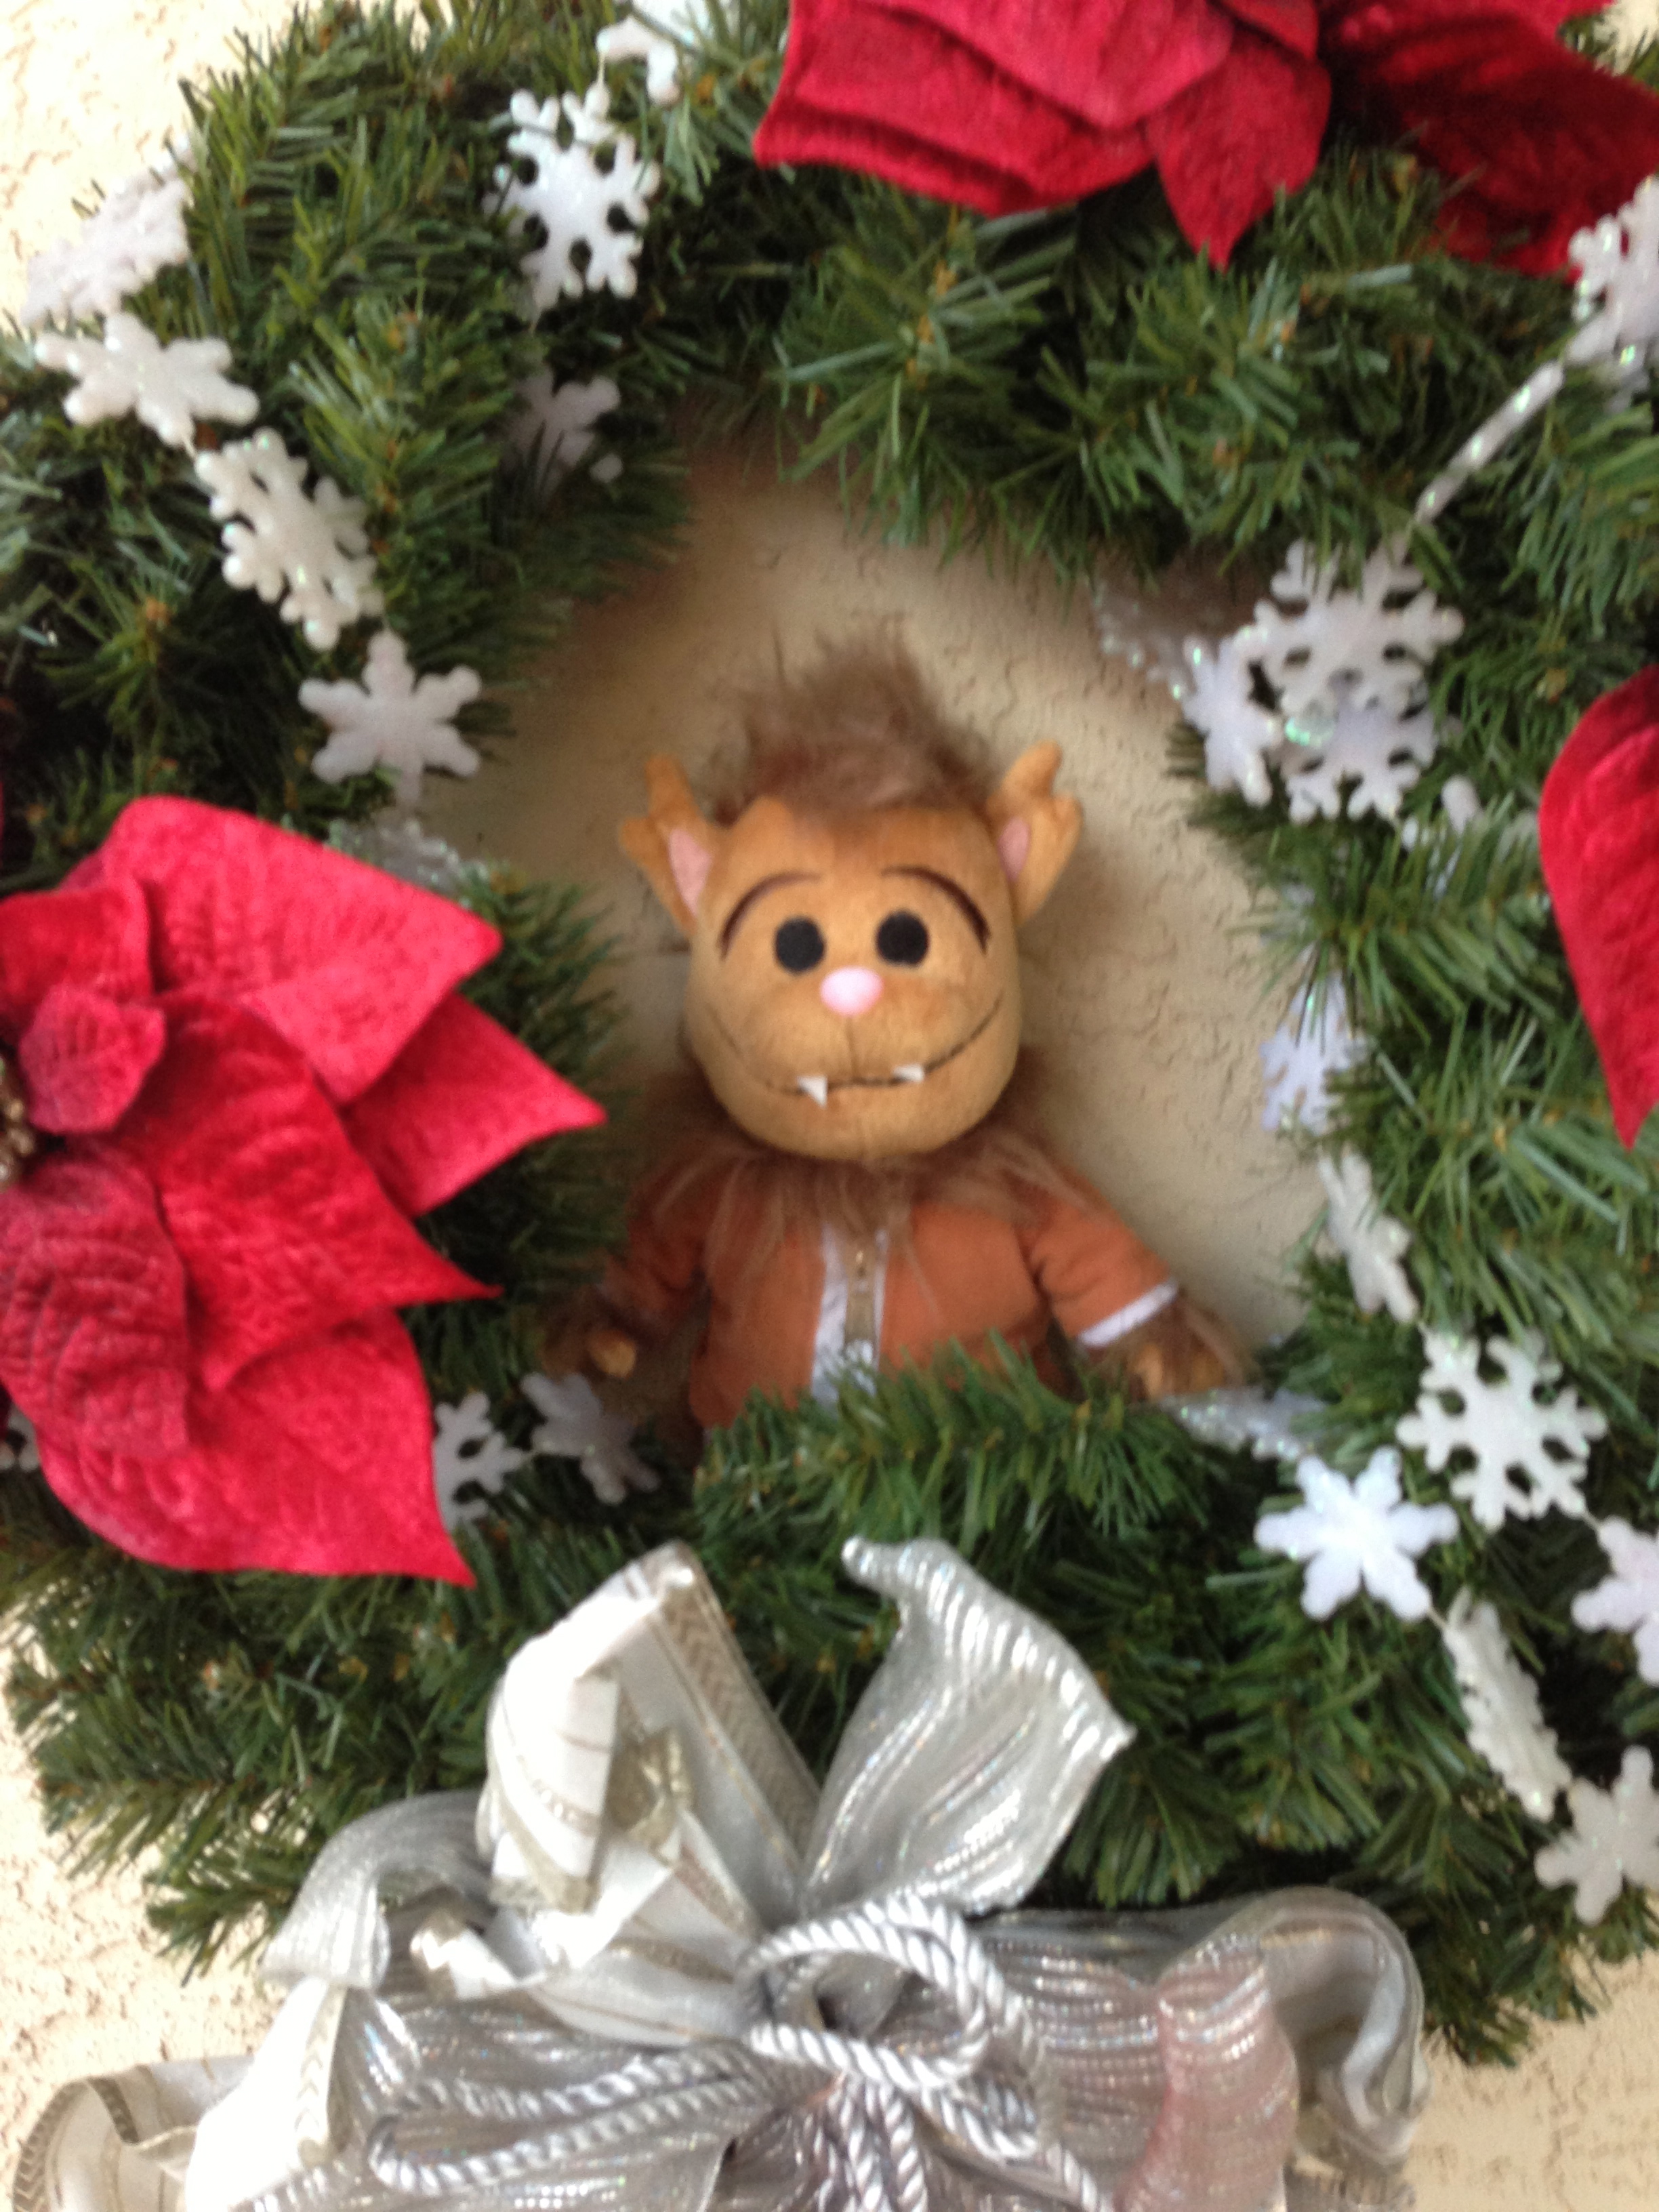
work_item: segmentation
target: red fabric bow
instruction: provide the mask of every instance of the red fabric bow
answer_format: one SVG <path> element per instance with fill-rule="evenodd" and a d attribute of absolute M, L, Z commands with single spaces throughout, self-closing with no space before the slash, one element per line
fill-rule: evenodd
<path fill-rule="evenodd" d="M 1597 702 L 1583 718 L 1549 772 L 1541 796 L 1538 831 L 1544 873 L 1585 1018 L 1601 1056 L 1616 1129 L 1628 1146 L 1659 1098 L 1659 672 L 1650 668 Z"/>
<path fill-rule="evenodd" d="M 1043 0 L 793 0 L 781 83 L 753 142 L 760 163 L 830 163 L 880 175 L 909 190 L 998 214 L 1052 206 L 1109 185 L 1153 163 L 1185 236 L 1223 266 L 1243 230 L 1309 178 L 1316 161 L 1336 75 L 1342 100 L 1393 139 L 1410 137 L 1426 159 L 1468 187 L 1455 198 L 1447 238 L 1455 252 L 1482 256 L 1499 247 L 1528 269 L 1559 266 L 1573 231 L 1619 207 L 1659 161 L 1659 100 L 1558 46 L 1553 34 L 1577 0 L 1079 0 L 1061 8 Z"/>
<path fill-rule="evenodd" d="M 459 906 L 248 817 L 161 798 L 130 805 L 101 850 L 56 890 L 0 902 L 0 1038 L 21 1073 L 30 1121 L 51 1143 L 0 1199 L 0 1382 L 35 1425 L 43 1471 L 62 1500 L 100 1534 L 143 1559 L 190 1568 L 410 1572 L 468 1582 L 434 1499 L 431 1411 L 414 1349 L 392 1310 L 405 1304 L 489 1294 L 422 1242 L 410 1222 L 530 1140 L 603 1118 L 596 1108 L 453 990 L 500 948 L 498 933 Z"/>

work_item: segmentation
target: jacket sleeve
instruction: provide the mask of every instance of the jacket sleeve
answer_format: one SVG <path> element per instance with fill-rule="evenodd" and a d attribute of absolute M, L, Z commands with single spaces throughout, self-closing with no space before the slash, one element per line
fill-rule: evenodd
<path fill-rule="evenodd" d="M 664 1202 L 662 1179 L 653 1177 L 637 1194 L 630 1212 L 626 1252 L 609 1262 L 601 1287 L 602 1297 L 627 1323 L 653 1336 L 670 1334 L 693 1308 L 702 1287 L 704 1252 L 716 1200 L 706 1188 L 678 1205 Z"/>
<path fill-rule="evenodd" d="M 1179 1294 L 1166 1265 L 1081 1181 L 1075 1202 L 1058 1196 L 1045 1197 L 1039 1216 L 1020 1237 L 1028 1267 L 1066 1334 L 1092 1350 L 1103 1347 L 1152 1318 Z"/>

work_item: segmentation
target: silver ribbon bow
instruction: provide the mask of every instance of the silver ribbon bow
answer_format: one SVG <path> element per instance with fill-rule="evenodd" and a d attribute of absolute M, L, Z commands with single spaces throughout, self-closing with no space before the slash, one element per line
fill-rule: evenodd
<path fill-rule="evenodd" d="M 1109 1917 L 1014 1913 L 1129 1731 L 1071 1647 L 933 1541 L 847 1547 L 848 1571 L 898 1603 L 900 1626 L 817 1792 L 760 1693 L 696 1559 L 672 1546 L 629 1568 L 514 1659 L 491 1704 L 485 1790 L 383 1808 L 325 1850 L 265 1963 L 292 1993 L 244 2081 L 201 2119 L 185 2184 L 185 2212 L 380 2212 L 415 2199 L 508 2212 L 988 2212 L 1066 2203 L 1083 2212 L 1258 2212 L 1285 2204 L 1399 2203 L 1399 2166 L 1427 2085 L 1417 2046 L 1421 2002 L 1407 1953 L 1389 1923 L 1354 1900 L 1306 1891 L 1208 1911 Z"/>

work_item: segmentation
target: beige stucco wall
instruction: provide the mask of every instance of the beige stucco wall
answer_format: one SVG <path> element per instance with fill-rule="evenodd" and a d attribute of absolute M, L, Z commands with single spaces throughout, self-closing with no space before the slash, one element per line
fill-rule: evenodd
<path fill-rule="evenodd" d="M 639 801 L 639 762 L 665 746 L 696 757 L 720 729 L 736 690 L 830 638 L 884 622 L 906 640 L 948 698 L 1006 757 L 1038 736 L 1060 736 L 1091 823 L 1083 856 L 1029 939 L 1032 1033 L 1048 1048 L 1053 1121 L 1065 1144 L 1190 1280 L 1256 1334 L 1288 1313 L 1271 1263 L 1314 1212 L 1316 1191 L 1260 1134 L 1255 1044 L 1277 1017 L 1262 1005 L 1237 885 L 1181 821 L 1181 796 L 1161 774 L 1166 710 L 1124 671 L 1097 660 L 1084 614 L 1036 578 L 1012 580 L 848 537 L 827 490 L 777 488 L 767 467 L 727 453 L 699 464 L 687 553 L 613 605 L 585 612 L 567 646 L 535 672 L 517 708 L 517 738 L 473 784 L 447 788 L 428 813 L 459 844 L 587 878 L 614 905 L 639 1057 L 648 1063 L 669 1054 L 680 957 L 669 931 L 614 857 L 614 822 Z M 70 1878 L 41 1830 L 22 1753 L 0 1736 L 0 2171 L 9 2171 L 23 2125 L 59 2079 L 149 2057 L 248 2047 L 266 2014 L 258 1987 L 228 1969 L 186 1984 L 146 1943 L 135 1881 Z M 1516 2072 L 1469 2076 L 1447 2063 L 1413 2166 L 1425 2212 L 1626 2212 L 1659 2201 L 1659 1966 L 1614 1978 L 1608 2010 L 1594 2027 L 1547 2032 Z M 156 146 L 178 106 L 174 80 L 222 61 L 229 33 L 279 21 L 285 9 L 244 0 L 0 0 L 0 307 L 20 296 L 22 259 L 70 225 L 69 197 L 93 178 L 114 181 Z"/>

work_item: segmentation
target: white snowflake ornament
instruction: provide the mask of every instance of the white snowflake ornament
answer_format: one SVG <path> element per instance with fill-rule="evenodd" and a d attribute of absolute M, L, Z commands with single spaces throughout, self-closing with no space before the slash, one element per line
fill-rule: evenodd
<path fill-rule="evenodd" d="M 1419 1303 L 1401 1262 L 1413 1242 L 1411 1233 L 1395 1218 L 1377 1211 L 1370 1164 L 1358 1152 L 1347 1149 L 1334 1159 L 1322 1155 L 1316 1163 L 1328 1201 L 1326 1231 L 1346 1262 L 1355 1300 L 1361 1311 L 1369 1314 L 1384 1309 L 1403 1324 L 1417 1318 Z"/>
<path fill-rule="evenodd" d="M 1322 817 L 1332 820 L 1371 814 L 1391 823 L 1399 819 L 1402 800 L 1435 757 L 1438 741 L 1431 717 L 1425 710 L 1402 720 L 1388 707 L 1343 704 L 1336 708 L 1330 738 L 1316 748 L 1285 754 L 1282 762 L 1292 823 L 1304 823 Z"/>
<path fill-rule="evenodd" d="M 25 329 L 36 329 L 50 319 L 77 320 L 115 313 L 127 298 L 165 267 L 186 262 L 190 252 L 182 219 L 191 195 L 187 180 L 175 174 L 160 178 L 145 170 L 123 181 L 82 225 L 75 240 L 58 242 L 29 260 L 21 322 Z"/>
<path fill-rule="evenodd" d="M 1426 1361 L 1417 1407 L 1398 1423 L 1395 1434 L 1402 1445 L 1422 1451 L 1431 1470 L 1444 1470 L 1455 1452 L 1468 1451 L 1475 1465 L 1451 1480 L 1451 1492 L 1468 1504 L 1473 1516 L 1487 1530 L 1497 1530 L 1506 1517 L 1539 1518 L 1553 1506 L 1576 1517 L 1585 1514 L 1582 1487 L 1590 1443 L 1606 1434 L 1607 1420 L 1598 1410 L 1582 1405 L 1571 1388 L 1558 1389 L 1552 1403 L 1539 1402 L 1538 1390 L 1559 1384 L 1560 1364 L 1545 1355 L 1541 1337 L 1526 1331 L 1518 1345 L 1499 1336 L 1480 1342 L 1425 1331 Z M 1489 1382 L 1479 1373 L 1483 1358 L 1502 1370 L 1502 1380 Z"/>
<path fill-rule="evenodd" d="M 1279 1389 L 1271 1396 L 1257 1386 L 1240 1386 L 1161 1399 L 1158 1409 L 1179 1421 L 1190 1435 L 1223 1449 L 1237 1450 L 1249 1447 L 1257 1460 L 1295 1461 L 1309 1455 L 1309 1441 L 1302 1425 L 1311 1416 L 1328 1410 L 1321 1400 Z"/>
<path fill-rule="evenodd" d="M 1659 1539 L 1638 1533 L 1621 1518 L 1613 1517 L 1596 1524 L 1596 1535 L 1613 1571 L 1601 1583 L 1575 1598 L 1571 1610 L 1575 1625 L 1586 1631 L 1614 1630 L 1633 1636 L 1638 1672 L 1644 1681 L 1659 1685 Z"/>
<path fill-rule="evenodd" d="M 501 1492 L 508 1477 L 526 1462 L 529 1454 L 510 1444 L 493 1425 L 487 1394 L 478 1389 L 468 1394 L 459 1405 L 434 1404 L 436 1431 L 433 1449 L 434 1486 L 441 1514 L 448 1530 L 481 1520 L 489 1511 L 489 1498 Z M 462 1502 L 457 1493 L 467 1486 L 475 1486 L 488 1494 L 483 1498 Z"/>
<path fill-rule="evenodd" d="M 1639 380 L 1659 349 L 1659 179 L 1645 179 L 1625 208 L 1573 235 L 1568 257 L 1579 270 L 1575 301 L 1577 329 L 1566 349 L 1566 360 L 1576 364 L 1606 362 L 1622 392 Z"/>
<path fill-rule="evenodd" d="M 618 296 L 631 297 L 637 286 L 636 261 L 660 172 L 656 162 L 640 160 L 635 140 L 610 121 L 608 88 L 600 78 L 579 102 L 571 93 L 538 103 L 530 91 L 514 93 L 508 111 L 515 127 L 506 143 L 509 156 L 534 165 L 534 179 L 524 182 L 510 162 L 497 170 L 496 181 L 503 189 L 502 204 L 519 226 L 532 219 L 541 223 L 546 236 L 520 262 L 529 286 L 532 320 L 558 300 L 608 288 Z M 571 133 L 568 144 L 560 143 L 561 124 Z M 613 213 L 630 228 L 612 228 Z M 586 254 L 579 266 L 577 248 Z"/>
<path fill-rule="evenodd" d="M 531 1437 L 532 1450 L 551 1456 L 575 1460 L 600 1503 L 615 1505 L 623 1503 L 629 1492 L 657 1489 L 659 1478 L 629 1449 L 635 1425 L 623 1416 L 607 1411 L 586 1378 L 574 1374 L 556 1379 L 541 1373 L 524 1376 L 520 1388 L 544 1418 Z"/>
<path fill-rule="evenodd" d="M 1186 720 L 1204 737 L 1206 779 L 1217 790 L 1236 789 L 1252 805 L 1266 805 L 1273 797 L 1268 763 L 1280 758 L 1285 748 L 1283 722 L 1252 696 L 1250 672 L 1233 637 L 1214 645 L 1190 637 L 1183 647 L 1184 670 L 1170 687 Z"/>
<path fill-rule="evenodd" d="M 1414 712 L 1424 696 L 1424 672 L 1437 653 L 1463 630 L 1462 614 L 1437 602 L 1417 569 L 1388 545 L 1378 546 L 1367 559 L 1357 589 L 1344 587 L 1334 565 L 1320 569 L 1304 544 L 1293 545 L 1251 622 L 1236 635 L 1243 659 L 1260 666 L 1278 696 L 1291 736 L 1309 743 L 1322 742 L 1338 707 L 1382 708 L 1399 720 Z"/>
<path fill-rule="evenodd" d="M 1447 1505 L 1424 1507 L 1401 1502 L 1399 1454 L 1385 1447 L 1373 1454 L 1364 1471 L 1351 1482 L 1314 1455 L 1304 1458 L 1296 1468 L 1296 1480 L 1306 1502 L 1300 1509 L 1263 1516 L 1254 1532 L 1259 1547 L 1309 1565 L 1302 1595 L 1303 1610 L 1313 1620 L 1324 1620 L 1363 1587 L 1403 1620 L 1414 1622 L 1428 1614 L 1432 1602 L 1412 1562 L 1433 1545 L 1455 1537 L 1459 1523 Z"/>
<path fill-rule="evenodd" d="M 1333 1102 L 1328 1087 L 1329 1078 L 1357 1065 L 1365 1048 L 1349 1026 L 1345 996 L 1340 978 L 1330 977 L 1321 987 L 1316 1006 L 1309 988 L 1298 991 L 1289 1018 L 1260 1048 L 1266 1098 L 1261 1121 L 1264 1129 L 1276 1133 L 1297 1122 L 1311 1133 L 1322 1133 L 1328 1127 Z"/>
<path fill-rule="evenodd" d="M 1547 1887 L 1576 1885 L 1575 1909 L 1581 1922 L 1592 1926 L 1601 1920 L 1626 1881 L 1642 1887 L 1659 1887 L 1659 1795 L 1652 1788 L 1652 1759 L 1648 1750 L 1631 1746 L 1624 1753 L 1620 1780 L 1607 1792 L 1583 1780 L 1573 1781 L 1567 1793 L 1573 1831 L 1540 1850 L 1534 1863 L 1538 1879 Z"/>
<path fill-rule="evenodd" d="M 705 0 L 645 0 L 643 3 L 599 31 L 594 42 L 601 64 L 606 67 L 629 59 L 642 59 L 647 65 L 647 95 L 655 105 L 666 107 L 678 102 L 681 94 L 680 73 L 689 52 L 708 37 L 709 27 Z"/>
<path fill-rule="evenodd" d="M 321 478 L 311 496 L 304 489 L 308 466 L 303 457 L 291 456 L 276 433 L 262 429 L 254 438 L 196 456 L 195 473 L 210 491 L 213 519 L 224 522 L 224 579 L 237 589 L 255 589 L 266 602 L 280 600 L 283 618 L 301 623 L 307 642 L 319 651 L 333 647 L 344 624 L 381 611 L 384 598 L 373 582 L 374 566 L 363 528 L 364 502 L 344 496 L 331 477 Z"/>
<path fill-rule="evenodd" d="M 538 453 L 545 490 L 550 491 L 584 460 L 599 440 L 596 422 L 620 405 L 621 392 L 613 380 L 602 376 L 583 382 L 571 380 L 556 386 L 550 370 L 519 386 L 520 409 L 512 419 L 507 435 L 508 451 L 526 465 Z M 600 482 L 614 481 L 623 467 L 619 458 L 612 453 L 594 464 L 591 473 Z"/>
<path fill-rule="evenodd" d="M 181 450 L 191 451 L 198 420 L 246 424 L 258 413 L 258 398 L 253 391 L 228 380 L 222 373 L 232 364 L 230 349 L 221 339 L 176 340 L 165 346 L 135 317 L 124 312 L 107 316 L 102 341 L 47 332 L 34 341 L 35 359 L 46 368 L 69 372 L 78 387 L 65 398 L 64 411 L 69 421 L 85 425 L 132 412 L 163 441 Z"/>
<path fill-rule="evenodd" d="M 1443 1626 L 1443 1638 L 1452 1659 L 1464 1711 L 1468 1741 L 1535 1820 L 1548 1820 L 1558 1796 L 1573 1779 L 1553 1735 L 1543 1723 L 1537 1686 L 1516 1660 L 1495 1608 L 1488 1602 L 1475 1603 L 1466 1589 L 1458 1592 Z"/>
<path fill-rule="evenodd" d="M 415 679 L 402 637 L 383 627 L 370 641 L 362 683 L 308 679 L 299 687 L 300 704 L 327 723 L 332 734 L 310 763 L 317 776 L 331 784 L 380 767 L 394 772 L 398 805 L 411 807 L 418 802 L 422 769 L 437 767 L 465 777 L 477 771 L 480 757 L 453 727 L 453 715 L 478 696 L 483 686 L 478 673 L 465 666 Z"/>
<path fill-rule="evenodd" d="M 14 1404 L 8 1410 L 3 1427 L 0 1429 L 0 1474 L 10 1472 L 40 1472 L 40 1462 L 33 1425 Z"/>

